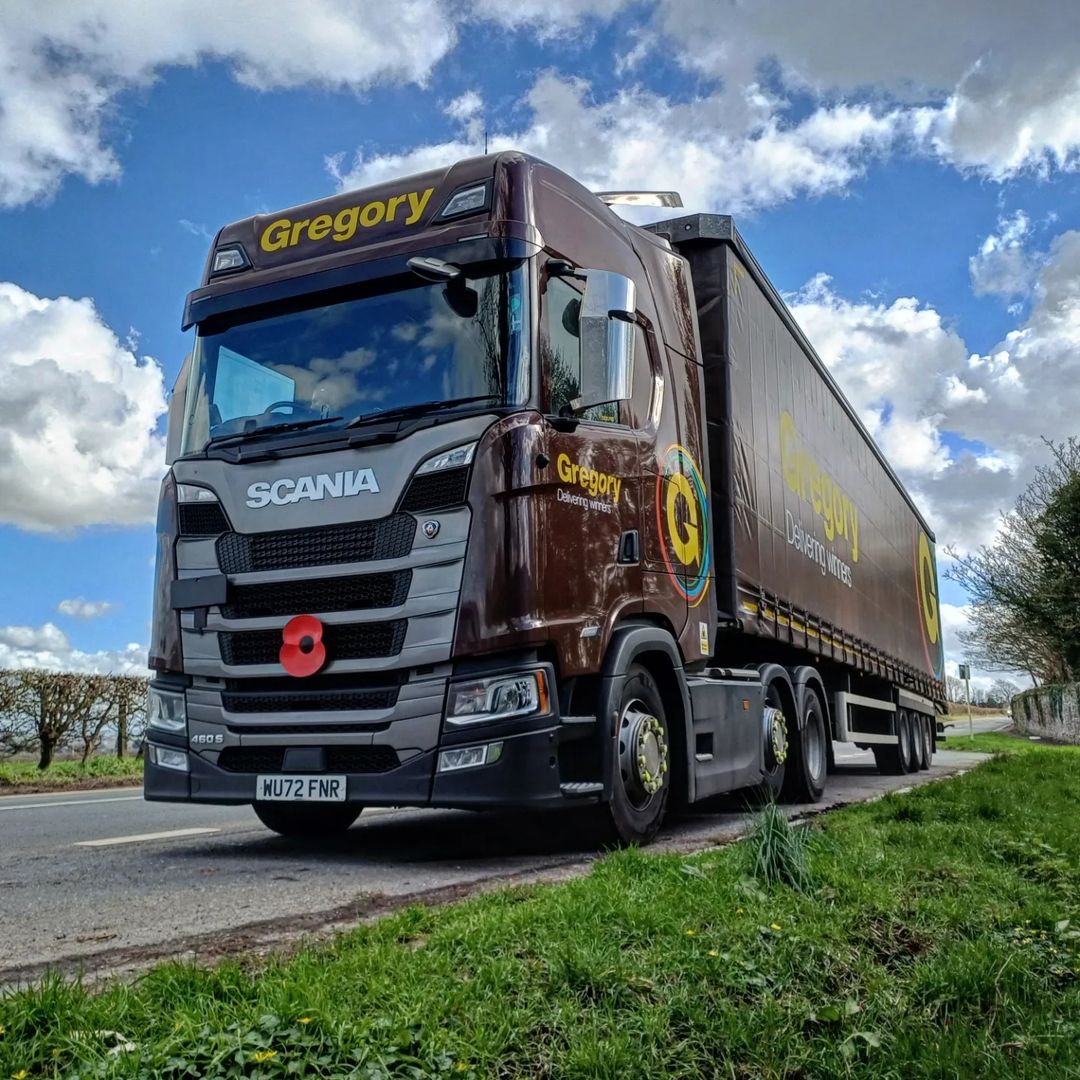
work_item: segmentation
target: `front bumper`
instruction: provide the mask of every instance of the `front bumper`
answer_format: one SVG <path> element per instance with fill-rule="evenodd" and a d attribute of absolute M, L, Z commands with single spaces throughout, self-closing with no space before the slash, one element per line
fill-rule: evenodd
<path fill-rule="evenodd" d="M 566 803 L 560 788 L 559 747 L 568 733 L 562 725 L 545 716 L 546 727 L 514 734 L 493 736 L 476 730 L 470 740 L 455 739 L 453 746 L 477 745 L 494 741 L 503 743 L 498 762 L 450 772 L 436 772 L 439 750 L 423 753 L 385 773 L 347 775 L 347 801 L 366 806 L 477 808 L 558 806 Z M 148 801 L 185 801 L 215 804 L 243 804 L 255 802 L 256 775 L 225 771 L 195 752 L 188 751 L 189 773 L 154 766 L 147 755 L 144 767 L 144 794 Z"/>

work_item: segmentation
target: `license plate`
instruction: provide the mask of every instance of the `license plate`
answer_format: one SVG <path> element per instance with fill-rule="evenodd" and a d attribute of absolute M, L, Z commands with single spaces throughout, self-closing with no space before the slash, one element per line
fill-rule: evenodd
<path fill-rule="evenodd" d="M 300 801 L 343 802 L 346 797 L 346 777 L 342 775 L 259 775 L 256 781 L 256 801 Z"/>

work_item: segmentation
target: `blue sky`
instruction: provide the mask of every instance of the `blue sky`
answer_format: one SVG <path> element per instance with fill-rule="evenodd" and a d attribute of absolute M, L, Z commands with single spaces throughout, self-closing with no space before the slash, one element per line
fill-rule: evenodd
<path fill-rule="evenodd" d="M 160 474 L 161 382 L 170 387 L 191 340 L 178 329 L 184 294 L 196 285 L 213 231 L 225 222 L 479 150 L 485 126 L 495 146 L 515 144 L 547 157 L 595 186 L 676 187 L 692 209 L 734 211 L 749 243 L 932 518 L 942 541 L 968 547 L 990 537 L 996 509 L 1007 506 L 1039 458 L 1037 435 L 1066 436 L 1080 399 L 1070 367 L 1080 349 L 1080 180 L 1077 174 L 1080 44 L 1075 23 L 1042 29 L 1005 13 L 979 23 L 920 4 L 906 22 L 873 0 L 885 44 L 853 37 L 847 54 L 826 37 L 854 33 L 841 3 L 823 3 L 817 29 L 804 27 L 779 0 L 742 6 L 721 33 L 711 4 L 694 2 L 410 0 L 383 14 L 353 0 L 283 1 L 279 26 L 259 7 L 167 0 L 157 27 L 139 5 L 87 0 L 98 21 L 84 25 L 19 2 L 0 14 L 0 53 L 21 56 L 8 89 L 0 92 L 0 279 L 0 341 L 8 376 L 0 379 L 0 407 L 15 416 L 0 455 L 0 663 L 137 667 L 149 619 L 154 473 Z M 36 373 L 67 343 L 88 353 L 67 371 L 58 397 Z M 951 630 L 963 624 L 963 595 L 945 583 Z M 84 424 L 69 446 L 54 441 L 68 414 Z M 99 402 L 111 373 L 122 375 L 122 400 Z M 57 609 L 75 598 L 110 606 L 74 615 Z M 1033 400 L 1034 386 L 1060 388 L 1050 409 Z M 990 100 L 997 101 L 992 138 L 978 124 Z M 39 59 L 49 47 L 65 51 L 56 71 Z"/>

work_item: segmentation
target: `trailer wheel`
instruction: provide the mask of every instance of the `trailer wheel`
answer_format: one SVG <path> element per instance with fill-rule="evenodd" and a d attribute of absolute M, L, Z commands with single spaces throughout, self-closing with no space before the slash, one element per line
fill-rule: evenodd
<path fill-rule="evenodd" d="M 920 733 L 923 744 L 922 758 L 920 764 L 922 769 L 927 770 L 931 767 L 934 750 L 935 736 L 933 725 L 933 720 L 927 716 L 919 713 L 920 727 Z"/>
<path fill-rule="evenodd" d="M 896 714 L 896 735 L 898 740 L 896 744 L 871 744 L 878 772 L 884 775 L 901 775 L 911 771 L 908 765 L 910 750 L 910 728 L 908 724 L 906 711 L 900 709 Z M 905 733 L 907 741 L 907 757 L 904 749 Z"/>
<path fill-rule="evenodd" d="M 910 712 L 909 717 L 912 729 L 912 772 L 928 770 L 929 765 L 927 754 L 924 717 L 916 712 Z"/>
<path fill-rule="evenodd" d="M 315 838 L 328 837 L 346 831 L 360 815 L 362 808 L 350 803 L 318 804 L 308 804 L 265 802 L 255 802 L 252 807 L 260 821 L 269 829 L 283 836 L 292 837 Z"/>
<path fill-rule="evenodd" d="M 791 751 L 788 764 L 786 779 L 787 795 L 795 802 L 819 802 L 823 796 L 828 768 L 828 745 L 823 707 L 816 691 L 808 686 L 804 695 L 803 725 L 801 732 L 789 726 Z"/>
<path fill-rule="evenodd" d="M 661 696 L 653 676 L 644 666 L 634 664 L 630 667 L 622 692 L 613 758 L 614 773 L 611 798 L 606 807 L 608 830 L 620 844 L 645 844 L 654 838 L 665 816 L 671 788 L 669 733 Z"/>
<path fill-rule="evenodd" d="M 915 727 L 912 714 L 906 710 L 902 710 L 898 715 L 898 729 L 900 757 L 902 772 L 908 774 L 918 771 L 918 751 Z"/>

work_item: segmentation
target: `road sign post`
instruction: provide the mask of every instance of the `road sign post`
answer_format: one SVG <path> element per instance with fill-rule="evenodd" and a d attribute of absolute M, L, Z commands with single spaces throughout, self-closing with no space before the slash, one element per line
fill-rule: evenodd
<path fill-rule="evenodd" d="M 970 665 L 966 664 L 959 664 L 959 677 L 965 680 L 967 706 L 969 723 L 969 738 L 973 738 L 973 722 L 971 704 L 970 681 Z"/>

